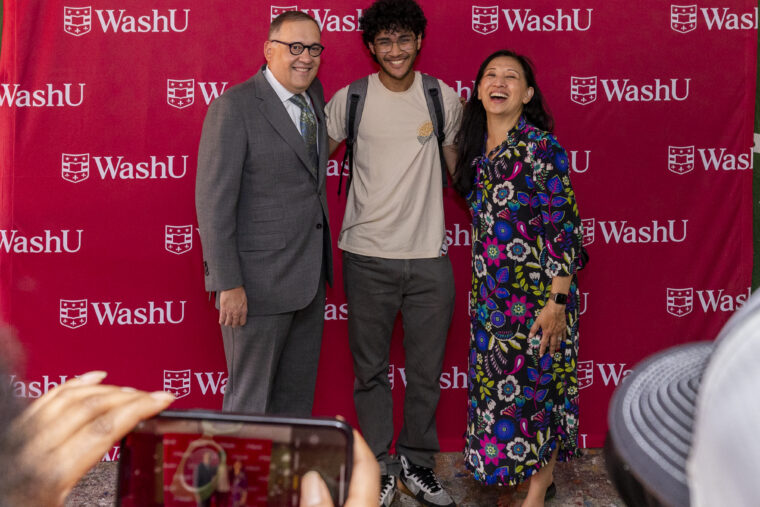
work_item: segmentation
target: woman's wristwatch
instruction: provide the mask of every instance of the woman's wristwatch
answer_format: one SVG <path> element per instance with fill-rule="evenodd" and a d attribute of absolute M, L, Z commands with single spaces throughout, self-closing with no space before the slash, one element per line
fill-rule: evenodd
<path fill-rule="evenodd" d="M 560 305 L 566 305 L 568 297 L 567 294 L 557 293 L 554 293 L 550 294 L 550 299 L 554 301 L 556 303 Z"/>

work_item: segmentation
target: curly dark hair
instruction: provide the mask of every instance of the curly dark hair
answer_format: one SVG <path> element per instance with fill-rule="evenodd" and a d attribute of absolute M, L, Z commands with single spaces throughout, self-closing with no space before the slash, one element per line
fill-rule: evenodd
<path fill-rule="evenodd" d="M 359 21 L 363 41 L 367 47 L 373 42 L 377 34 L 384 30 L 391 32 L 403 30 L 410 30 L 417 36 L 424 38 L 427 21 L 421 7 L 413 0 L 376 0 L 363 14 Z"/>
<path fill-rule="evenodd" d="M 475 169 L 472 165 L 473 160 L 481 155 L 485 136 L 487 130 L 486 113 L 477 91 L 479 85 L 488 64 L 497 57 L 510 57 L 516 59 L 523 68 L 528 87 L 532 87 L 534 91 L 532 98 L 523 108 L 523 114 L 528 122 L 542 130 L 550 132 L 554 129 L 554 122 L 545 100 L 537 84 L 532 63 L 527 57 L 516 53 L 510 50 L 499 50 L 488 56 L 483 62 L 479 68 L 470 98 L 465 105 L 461 126 L 456 142 L 458 155 L 456 168 L 453 177 L 454 187 L 462 195 L 466 197 L 469 193 L 474 181 Z"/>

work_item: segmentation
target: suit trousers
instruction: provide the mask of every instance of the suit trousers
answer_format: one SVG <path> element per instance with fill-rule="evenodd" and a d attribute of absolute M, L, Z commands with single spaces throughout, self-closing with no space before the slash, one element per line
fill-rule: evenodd
<path fill-rule="evenodd" d="M 223 410 L 229 412 L 260 413 L 303 416 L 311 416 L 312 410 L 323 330 L 325 301 L 325 278 L 323 270 L 315 297 L 305 308 L 293 312 L 271 315 L 248 315 L 246 325 L 238 327 L 221 326 L 228 372 L 228 381 L 223 402 Z"/>
<path fill-rule="evenodd" d="M 391 337 L 397 314 L 401 311 L 404 331 L 405 367 L 406 381 L 403 424 L 396 443 L 396 451 L 417 465 L 434 467 L 434 456 L 439 450 L 435 416 L 440 394 L 440 380 L 447 336 L 453 312 L 455 293 L 452 267 L 448 257 L 420 259 L 387 259 L 360 255 L 343 251 L 343 275 L 348 304 L 349 345 L 352 353 L 355 377 L 354 401 L 362 433 L 379 462 L 383 474 L 400 474 L 400 462 L 389 453 L 394 434 L 392 397 L 388 374 Z"/>

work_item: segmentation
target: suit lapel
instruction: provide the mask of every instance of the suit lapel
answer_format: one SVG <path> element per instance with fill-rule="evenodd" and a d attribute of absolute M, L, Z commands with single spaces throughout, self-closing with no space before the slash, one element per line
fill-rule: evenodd
<path fill-rule="evenodd" d="M 275 130 L 286 142 L 291 147 L 307 169 L 317 179 L 317 175 L 309 159 L 305 142 L 287 112 L 279 97 L 268 83 L 261 69 L 254 77 L 254 81 L 256 85 L 256 94 L 259 101 L 259 108 L 262 114 L 270 123 Z"/>

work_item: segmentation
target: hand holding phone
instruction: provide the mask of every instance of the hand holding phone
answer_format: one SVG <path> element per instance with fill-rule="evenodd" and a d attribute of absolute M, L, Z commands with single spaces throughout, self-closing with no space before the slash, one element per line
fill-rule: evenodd
<path fill-rule="evenodd" d="M 118 506 L 175 506 L 188 505 L 230 507 L 263 505 L 276 506 L 299 506 L 303 475 L 312 470 L 317 471 L 325 482 L 335 506 L 346 502 L 353 458 L 353 438 L 351 429 L 346 423 L 332 419 L 278 417 L 274 416 L 234 414 L 206 411 L 176 411 L 163 413 L 138 425 L 122 442 L 119 475 Z"/>
<path fill-rule="evenodd" d="M 107 451 L 139 421 L 152 416 L 168 406 L 175 398 L 171 395 L 161 391 L 150 393 L 129 388 L 99 384 L 107 375 L 102 371 L 92 371 L 70 380 L 51 390 L 29 405 L 14 422 L 10 430 L 10 437 L 18 449 L 17 473 L 20 478 L 14 491 L 3 491 L 5 501 L 10 505 L 60 505 L 74 486 L 90 468 L 96 465 Z"/>
<path fill-rule="evenodd" d="M 353 466 L 347 500 L 343 507 L 363 507 L 377 504 L 380 492 L 380 485 L 379 480 L 380 474 L 379 467 L 374 455 L 360 434 L 355 429 L 353 432 L 354 440 Z M 304 476 L 301 489 L 300 507 L 334 507 L 329 491 L 319 473 L 311 471 Z"/>

